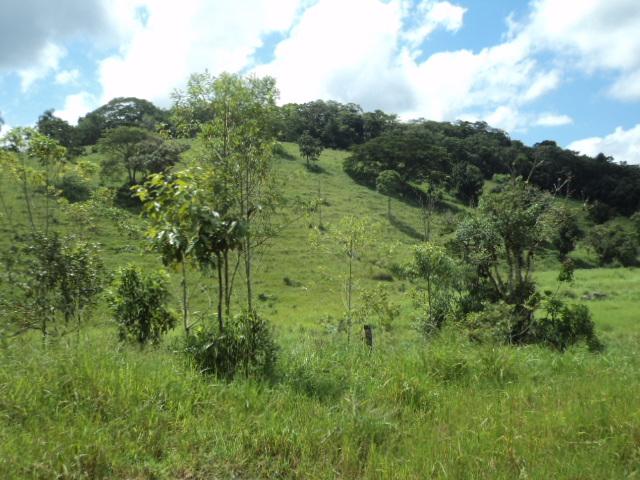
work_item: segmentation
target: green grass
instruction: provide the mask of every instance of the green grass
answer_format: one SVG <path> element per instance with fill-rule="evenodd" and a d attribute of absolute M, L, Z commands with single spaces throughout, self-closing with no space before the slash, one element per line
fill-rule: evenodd
<path fill-rule="evenodd" d="M 595 479 L 632 478 L 640 472 L 640 334 L 636 306 L 640 296 L 638 269 L 593 269 L 576 271 L 574 284 L 560 288 L 561 295 L 587 304 L 608 350 L 595 356 L 579 345 L 562 354 L 538 347 L 515 348 L 474 344 L 452 328 L 427 343 L 412 328 L 402 280 L 386 281 L 393 300 L 403 303 L 403 315 L 388 333 L 376 328 L 373 353 L 363 347 L 360 326 L 356 325 L 353 343 L 347 345 L 343 334 L 328 334 L 318 322 L 329 315 L 338 318 L 344 310 L 339 276 L 345 273 L 345 258 L 316 250 L 308 245 L 309 225 L 318 226 L 316 214 L 288 226 L 263 253 L 254 288 L 261 313 L 272 321 L 281 350 L 276 375 L 268 380 L 239 380 L 228 383 L 200 376 L 179 353 L 183 333 L 177 329 L 161 347 L 144 349 L 118 344 L 115 326 L 103 308 L 84 331 L 43 345 L 35 334 L 0 342 L 0 479 L 50 479 L 373 478 Z M 306 172 L 294 145 L 284 145 L 289 155 L 278 161 L 277 170 L 292 195 L 315 195 L 319 179 L 328 204 L 323 207 L 323 222 L 328 229 L 346 215 L 367 215 L 383 225 L 378 243 L 399 241 L 395 256 L 385 259 L 364 255 L 356 264 L 356 275 L 363 288 L 376 285 L 375 275 L 391 272 L 390 264 L 403 262 L 422 231 L 419 208 L 399 200 L 392 200 L 393 223 L 387 217 L 387 197 L 354 184 L 340 169 L 344 153 L 325 150 L 318 164 L 321 173 Z M 149 268 L 161 268 L 156 255 L 138 251 L 142 242 L 123 238 L 111 224 L 102 221 L 95 235 L 110 269 L 130 261 Z M 552 252 L 546 252 L 537 276 L 543 288 L 556 290 L 557 260 Z M 434 221 L 436 241 L 446 240 L 443 209 Z M 583 295 L 597 291 L 609 295 L 601 300 L 582 300 Z M 211 281 L 195 275 L 193 285 Z"/>

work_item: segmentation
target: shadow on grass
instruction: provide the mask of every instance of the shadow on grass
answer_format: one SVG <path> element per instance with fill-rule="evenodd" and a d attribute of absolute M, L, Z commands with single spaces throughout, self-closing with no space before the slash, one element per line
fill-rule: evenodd
<path fill-rule="evenodd" d="M 328 171 L 319 165 L 315 164 L 311 164 L 309 165 L 305 164 L 305 167 L 309 172 L 314 173 L 320 174 L 331 175 Z"/>
<path fill-rule="evenodd" d="M 282 149 L 278 151 L 277 152 L 277 156 L 278 156 L 283 159 L 291 161 L 296 161 L 300 159 L 297 156 L 290 153 L 283 149 Z"/>
<path fill-rule="evenodd" d="M 412 227 L 406 223 L 396 218 L 392 215 L 388 218 L 392 226 L 393 226 L 401 232 L 410 237 L 417 240 L 424 240 L 424 235 L 416 230 Z"/>

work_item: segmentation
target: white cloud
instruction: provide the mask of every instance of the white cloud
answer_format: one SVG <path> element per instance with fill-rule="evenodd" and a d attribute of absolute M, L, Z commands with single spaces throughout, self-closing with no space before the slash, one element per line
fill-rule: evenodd
<path fill-rule="evenodd" d="M 18 72 L 21 79 L 21 88 L 23 93 L 29 90 L 33 83 L 45 77 L 52 72 L 57 70 L 61 59 L 66 55 L 66 50 L 54 44 L 49 44 L 41 51 L 39 56 L 31 66 Z"/>
<path fill-rule="evenodd" d="M 100 66 L 100 78 L 104 91 L 102 100 L 106 102 L 115 97 L 124 96 L 137 96 L 168 106 L 171 92 L 176 88 L 183 88 L 189 75 L 207 69 L 213 73 L 239 71 L 248 65 L 250 57 L 262 44 L 262 36 L 273 31 L 287 30 L 294 20 L 299 0 L 286 0 L 275 3 L 258 0 L 248 0 L 241 2 L 210 2 L 206 0 L 183 0 L 177 9 L 175 2 L 167 0 L 138 1 L 137 7 L 144 6 L 147 14 L 145 24 L 137 21 L 130 26 L 129 40 L 117 55 L 105 59 Z M 133 19 L 139 19 L 139 10 L 123 8 L 121 15 Z"/>
<path fill-rule="evenodd" d="M 65 104 L 63 109 L 55 112 L 56 116 L 74 125 L 75 125 L 80 117 L 97 108 L 101 105 L 98 98 L 87 92 L 83 92 L 73 95 L 67 96 L 65 100 Z"/>
<path fill-rule="evenodd" d="M 565 60 L 565 69 L 579 68 L 589 73 L 600 71 L 612 71 L 620 77 L 610 92 L 612 96 L 622 99 L 640 99 L 640 36 L 637 29 L 640 24 L 640 3 L 636 0 L 534 0 L 533 5 L 533 13 L 523 35 L 527 36 L 540 48 L 553 51 Z"/>
<path fill-rule="evenodd" d="M 275 50 L 275 59 L 271 64 L 257 67 L 255 72 L 260 75 L 268 74 L 277 78 L 284 102 L 302 102 L 323 98 L 331 98 L 342 101 L 365 102 L 369 95 L 377 96 L 384 105 L 384 94 L 395 91 L 402 80 L 398 75 L 398 66 L 393 56 L 398 52 L 398 33 L 401 28 L 401 19 L 398 2 L 382 3 L 377 0 L 323 0 L 306 10 L 287 39 L 280 43 Z M 362 12 L 366 12 L 366 22 L 362 18 Z M 388 89 L 390 83 L 396 88 Z"/>
<path fill-rule="evenodd" d="M 619 162 L 624 161 L 630 164 L 640 164 L 640 123 L 630 130 L 626 130 L 621 127 L 616 128 L 615 132 L 604 137 L 594 137 L 576 141 L 567 146 L 568 149 L 577 151 L 590 156 L 595 156 L 600 153 L 604 153 Z"/>
<path fill-rule="evenodd" d="M 67 70 L 61 71 L 57 73 L 55 78 L 55 82 L 60 85 L 64 85 L 75 84 L 80 77 L 80 72 L 77 68 L 72 70 Z"/>
<path fill-rule="evenodd" d="M 552 127 L 565 125 L 572 124 L 574 120 L 570 116 L 566 115 L 560 115 L 552 113 L 544 113 L 539 115 L 537 119 L 534 123 L 535 126 L 539 126 Z"/>
<path fill-rule="evenodd" d="M 436 25 L 442 25 L 446 30 L 454 32 L 459 30 L 462 27 L 464 15 L 468 9 L 456 6 L 446 1 L 435 3 L 429 10 L 427 16 L 430 22 Z"/>
<path fill-rule="evenodd" d="M 457 32 L 462 28 L 463 24 L 464 16 L 468 9 L 458 6 L 453 5 L 448 2 L 439 2 L 431 0 L 421 0 L 415 6 L 413 2 L 406 0 L 401 0 L 399 6 L 403 22 L 402 30 L 400 33 L 400 38 L 411 50 L 412 55 L 415 59 L 422 53 L 421 47 L 424 42 L 433 31 L 439 28 L 452 32 Z M 415 9 L 415 13 L 410 9 L 413 5 Z"/>

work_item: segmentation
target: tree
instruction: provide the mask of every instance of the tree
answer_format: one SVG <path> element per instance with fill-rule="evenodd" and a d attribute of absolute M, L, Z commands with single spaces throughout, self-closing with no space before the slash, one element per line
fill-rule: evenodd
<path fill-rule="evenodd" d="M 454 245 L 461 254 L 467 273 L 459 276 L 465 280 L 467 293 L 459 299 L 460 313 L 465 315 L 463 320 L 475 340 L 491 340 L 511 344 L 540 343 L 564 350 L 569 345 L 584 339 L 592 351 L 600 350 L 602 345 L 595 335 L 593 324 L 586 307 L 567 305 L 552 292 L 538 292 L 532 274 L 537 251 L 545 239 L 552 235 L 557 226 L 552 209 L 552 196 L 539 190 L 520 177 L 512 178 L 496 176 L 497 190 L 482 197 L 475 215 L 457 228 Z M 574 262 L 567 258 L 563 263 L 558 279 L 560 283 L 573 281 Z M 543 310 L 542 314 L 536 314 L 536 310 Z"/>
<path fill-rule="evenodd" d="M 466 202 L 473 205 L 477 205 L 478 201 L 483 189 L 484 183 L 484 179 L 482 173 L 479 168 L 466 162 L 462 162 L 455 165 L 452 171 L 451 180 L 451 185 L 454 189 L 457 197 Z"/>
<path fill-rule="evenodd" d="M 176 164 L 180 159 L 182 154 L 188 147 L 176 142 L 166 141 L 159 136 L 137 127 L 120 127 L 110 131 L 98 143 L 100 149 L 108 158 L 103 164 L 103 176 L 114 177 L 123 168 L 127 171 L 128 185 L 135 185 L 138 181 L 138 174 L 159 173 Z"/>
<path fill-rule="evenodd" d="M 400 174 L 394 170 L 383 170 L 378 176 L 376 183 L 376 188 L 378 192 L 388 197 L 388 215 L 391 219 L 391 197 L 396 194 L 401 193 L 405 185 L 405 183 Z"/>
<path fill-rule="evenodd" d="M 433 144 L 427 139 L 414 135 L 383 135 L 353 149 L 353 154 L 345 159 L 344 169 L 352 178 L 371 187 L 375 187 L 375 182 L 379 174 L 385 170 L 396 170 L 406 182 L 428 182 L 435 185 L 441 183 L 449 169 L 450 160 L 446 150 Z"/>
<path fill-rule="evenodd" d="M 22 245 L 13 247 L 4 253 L 2 260 L 2 276 L 9 287 L 7 296 L 0 298 L 0 303 L 8 314 L 5 319 L 4 326 L 13 336 L 28 330 L 39 330 L 44 339 L 52 334 L 62 335 L 71 331 L 76 331 L 82 327 L 90 311 L 97 305 L 98 295 L 103 291 L 104 269 L 95 245 L 76 242 L 73 237 L 62 237 L 55 233 L 48 236 L 37 233 L 22 238 Z"/>
<path fill-rule="evenodd" d="M 510 178 L 503 176 L 497 176 L 493 178 L 499 185 L 498 190 L 482 196 L 477 211 L 473 217 L 459 225 L 453 244 L 466 264 L 474 267 L 484 286 L 481 290 L 485 299 L 493 303 L 501 301 L 512 307 L 518 320 L 514 323 L 511 333 L 511 341 L 519 343 L 530 341 L 534 334 L 532 327 L 534 322 L 533 311 L 525 306 L 536 290 L 532 276 L 534 263 L 538 249 L 550 234 L 550 218 L 549 214 L 552 197 L 520 178 Z"/>
<path fill-rule="evenodd" d="M 415 308 L 424 313 L 419 320 L 419 326 L 423 333 L 428 335 L 437 330 L 441 329 L 454 307 L 454 293 L 457 276 L 455 262 L 447 253 L 444 247 L 438 246 L 431 243 L 425 243 L 424 245 L 414 246 L 412 250 L 412 257 L 405 267 L 405 272 L 409 279 L 418 285 L 411 293 Z M 423 287 L 419 284 L 423 281 L 427 284 Z"/>
<path fill-rule="evenodd" d="M 567 256 L 570 252 L 574 250 L 579 239 L 583 237 L 584 233 L 580 227 L 578 221 L 578 217 L 576 213 L 565 204 L 561 204 L 553 206 L 551 220 L 555 227 L 551 238 L 551 242 L 557 249 L 561 257 Z"/>
<path fill-rule="evenodd" d="M 1 255 L 2 275 L 8 288 L 0 301 L 7 311 L 5 326 L 15 335 L 30 329 L 40 330 L 44 339 L 52 333 L 62 334 L 80 328 L 88 312 L 96 303 L 97 296 L 102 290 L 102 265 L 95 246 L 79 242 L 72 236 L 63 236 L 54 230 L 58 214 L 59 192 L 54 185 L 65 167 L 66 149 L 56 141 L 32 129 L 15 128 L 3 139 L 9 151 L 2 151 L 2 173 L 9 173 L 8 178 L 15 183 L 21 192 L 22 206 L 28 218 L 27 226 L 12 220 L 12 207 L 0 193 L 3 210 L 2 221 L 7 221 L 13 243 Z"/>
<path fill-rule="evenodd" d="M 189 321 L 189 295 L 187 281 L 187 270 L 192 263 L 204 270 L 213 270 L 217 271 L 218 291 L 218 325 L 220 333 L 225 330 L 225 317 L 229 316 L 235 271 L 230 265 L 229 253 L 240 248 L 248 232 L 246 226 L 243 222 L 221 214 L 210 206 L 216 203 L 215 192 L 207 189 L 209 183 L 205 173 L 186 169 L 174 175 L 155 174 L 144 186 L 138 187 L 136 193 L 144 203 L 143 214 L 152 219 L 153 225 L 147 232 L 150 242 L 150 249 L 160 253 L 165 266 L 178 268 L 182 275 L 182 309 L 185 331 L 188 336 L 191 328 L 199 319 L 193 322 Z"/>
<path fill-rule="evenodd" d="M 110 307 L 115 320 L 119 325 L 119 336 L 121 340 L 131 339 L 142 345 L 149 343 L 158 343 L 164 334 L 174 327 L 176 320 L 175 314 L 166 306 L 169 297 L 168 284 L 168 277 L 166 272 L 143 272 L 141 268 L 134 265 L 129 265 L 118 270 L 114 285 L 114 289 L 110 297 Z"/>
<path fill-rule="evenodd" d="M 54 115 L 54 110 L 50 109 L 45 111 L 39 118 L 36 128 L 39 133 L 47 137 L 58 141 L 59 144 L 67 149 L 67 155 L 73 158 L 82 154 L 82 148 L 77 145 L 75 128 L 66 121 Z"/>
<path fill-rule="evenodd" d="M 108 132 L 106 136 L 99 141 L 98 145 L 101 152 L 108 156 L 108 160 L 103 163 L 103 172 L 109 176 L 114 176 L 119 169 L 124 167 L 128 175 L 128 185 L 134 185 L 137 183 L 136 178 L 138 171 L 142 170 L 143 166 L 137 155 L 138 151 L 138 144 L 149 138 L 149 132 L 137 127 L 120 127 Z"/>
<path fill-rule="evenodd" d="M 353 323 L 353 303 L 355 283 L 354 274 L 355 263 L 368 247 L 375 243 L 375 232 L 380 225 L 371 223 L 368 217 L 357 218 L 351 215 L 342 219 L 340 228 L 328 230 L 323 233 L 316 229 L 312 235 L 311 243 L 317 246 L 323 246 L 328 253 L 333 253 L 336 248 L 339 253 L 347 258 L 348 268 L 343 287 L 343 299 L 346 310 L 346 326 L 349 343 L 351 338 L 351 330 Z"/>
<path fill-rule="evenodd" d="M 278 96 L 274 78 L 268 77 L 262 78 L 224 73 L 216 77 L 205 73 L 191 75 L 186 92 L 176 92 L 174 107 L 174 122 L 179 133 L 188 136 L 196 134 L 197 141 L 189 157 L 193 165 L 202 171 L 211 172 L 203 177 L 203 187 L 210 192 L 211 208 L 225 218 L 232 218 L 246 226 L 248 233 L 242 240 L 242 247 L 238 252 L 238 259 L 243 264 L 246 289 L 247 310 L 253 311 L 253 275 L 254 257 L 274 233 L 271 215 L 280 198 L 280 193 L 272 182 L 270 172 L 276 144 L 273 127 L 277 118 L 276 100 Z M 202 112 L 208 112 L 203 118 Z"/>
<path fill-rule="evenodd" d="M 638 243 L 634 235 L 618 225 L 603 224 L 605 225 L 597 225 L 591 228 L 587 236 L 587 242 L 597 255 L 600 267 L 617 260 L 624 266 L 630 266 L 636 263 L 638 251 Z"/>
<path fill-rule="evenodd" d="M 311 136 L 307 130 L 299 138 L 297 143 L 299 148 L 300 153 L 306 160 L 308 170 L 310 167 L 310 161 L 317 162 L 324 148 L 319 140 Z"/>
<path fill-rule="evenodd" d="M 78 120 L 78 137 L 80 145 L 93 145 L 109 131 L 121 127 L 136 127 L 145 129 L 149 131 L 155 131 L 157 125 L 167 123 L 169 116 L 168 112 L 158 108 L 152 103 L 146 100 L 133 97 L 119 97 L 112 100 Z"/>

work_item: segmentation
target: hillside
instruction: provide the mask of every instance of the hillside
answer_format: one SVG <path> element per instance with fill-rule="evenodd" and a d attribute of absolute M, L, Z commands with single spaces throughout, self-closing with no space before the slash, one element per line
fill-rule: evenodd
<path fill-rule="evenodd" d="M 560 287 L 560 296 L 589 306 L 607 351 L 595 355 L 580 344 L 562 353 L 537 345 L 522 347 L 477 343 L 454 327 L 426 339 L 414 329 L 413 308 L 407 294 L 413 285 L 396 274 L 396 267 L 408 261 L 412 244 L 421 243 L 425 231 L 420 208 L 408 199 L 394 198 L 388 218 L 388 197 L 355 183 L 341 168 L 346 152 L 324 150 L 313 172 L 307 171 L 295 144 L 285 144 L 274 170 L 288 197 L 315 198 L 321 185 L 323 235 L 329 235 L 345 216 L 367 217 L 381 225 L 371 249 L 355 261 L 356 304 L 362 291 L 382 285 L 401 309 L 388 330 L 376 323 L 373 352 L 363 346 L 360 322 L 355 325 L 352 343 L 336 327 L 344 311 L 342 279 L 348 266 L 344 256 L 310 245 L 309 235 L 320 224 L 317 210 L 288 224 L 267 246 L 257 267 L 255 286 L 258 311 L 272 323 L 279 348 L 277 369 L 268 379 L 242 378 L 230 381 L 200 375 L 182 354 L 184 333 L 179 326 L 158 346 L 139 347 L 118 342 L 116 327 L 103 300 L 85 328 L 44 345 L 35 333 L 4 339 L 0 345 L 0 477 L 5 478 L 141 478 L 149 479 L 274 478 L 626 478 L 640 468 L 640 419 L 637 414 L 640 328 L 635 320 L 635 306 L 640 295 L 637 269 L 596 269 L 593 257 L 580 248 L 575 256 L 580 261 L 574 282 Z M 94 216 L 95 228 L 86 229 L 92 242 L 98 242 L 109 272 L 131 261 L 146 270 L 162 268 L 157 253 L 143 252 L 144 240 L 125 237 L 105 214 Z M 468 208 L 445 194 L 432 220 L 432 239 L 441 245 L 450 238 L 451 215 L 464 215 Z M 557 290 L 558 254 L 548 246 L 542 250 L 537 276 L 543 289 Z M 13 213 L 13 226 L 27 223 L 19 189 L 4 176 L 2 195 Z M 58 211 L 55 226 L 64 231 L 79 231 Z M 18 242 L 4 223 L 3 248 Z M 593 290 L 609 295 L 599 301 L 580 300 Z M 194 274 L 194 286 L 212 285 L 213 279 Z M 393 254 L 383 254 L 372 248 L 397 243 Z M 205 304 L 202 295 L 193 301 L 193 310 L 201 310 Z M 136 212 L 125 214 L 136 225 L 143 225 Z M 172 273 L 173 292 L 179 291 L 179 275 Z"/>

